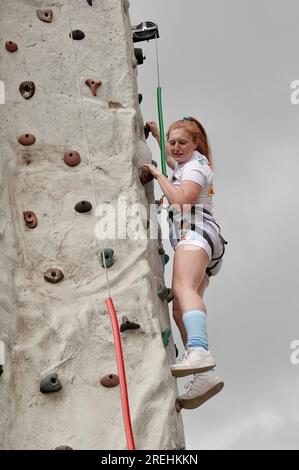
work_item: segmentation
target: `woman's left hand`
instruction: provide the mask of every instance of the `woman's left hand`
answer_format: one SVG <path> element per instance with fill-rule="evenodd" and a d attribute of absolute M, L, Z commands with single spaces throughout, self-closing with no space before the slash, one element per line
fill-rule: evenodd
<path fill-rule="evenodd" d="M 148 168 L 150 172 L 153 176 L 155 178 L 157 178 L 162 175 L 162 172 L 152 164 L 145 164 L 144 166 L 148 167 Z"/>

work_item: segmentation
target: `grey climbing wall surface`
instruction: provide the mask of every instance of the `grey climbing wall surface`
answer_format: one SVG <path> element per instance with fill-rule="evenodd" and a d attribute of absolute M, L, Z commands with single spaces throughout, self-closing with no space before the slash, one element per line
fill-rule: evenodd
<path fill-rule="evenodd" d="M 96 207 L 105 203 L 117 209 L 120 195 L 128 206 L 137 203 L 147 205 L 154 202 L 153 183 L 142 186 L 137 171 L 143 163 L 151 161 L 151 155 L 145 142 L 137 88 L 137 64 L 134 56 L 127 0 L 68 0 L 73 39 L 72 43 L 66 0 L 11 0 L 0 2 L 0 78 L 5 85 L 5 104 L 0 105 L 1 130 L 0 157 L 0 338 L 5 344 L 5 362 L 0 380 L 0 448 L 5 449 L 53 449 L 61 444 L 77 449 L 126 449 L 112 330 L 105 303 L 108 294 L 97 224 Z M 116 238 L 111 237 L 103 243 L 110 251 L 107 269 L 112 296 L 120 324 L 128 321 L 141 326 L 121 329 L 133 428 L 137 449 L 172 449 L 185 447 L 181 416 L 175 410 L 176 385 L 167 365 L 175 360 L 175 349 L 171 338 L 164 345 L 161 333 L 169 327 L 167 298 L 157 296 L 163 287 L 163 259 L 157 240 Z M 136 213 L 131 222 L 147 225 L 146 217 Z M 83 120 L 77 76 L 81 92 L 86 125 Z M 109 211 L 108 226 L 114 222 Z"/>

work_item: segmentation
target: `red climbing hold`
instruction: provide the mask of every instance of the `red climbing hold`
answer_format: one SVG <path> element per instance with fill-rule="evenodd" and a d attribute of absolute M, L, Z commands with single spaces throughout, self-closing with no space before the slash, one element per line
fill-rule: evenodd
<path fill-rule="evenodd" d="M 10 52 L 15 52 L 18 48 L 17 44 L 15 42 L 11 41 L 6 41 L 5 45 L 6 49 Z"/>
<path fill-rule="evenodd" d="M 110 375 L 106 375 L 101 378 L 100 383 L 104 386 L 110 388 L 119 385 L 119 379 L 118 375 L 114 374 L 108 374 Z"/>
<path fill-rule="evenodd" d="M 71 151 L 69 152 L 65 152 L 64 157 L 64 161 L 68 166 L 73 167 L 79 165 L 81 161 L 81 158 L 79 152 L 75 151 Z"/>
<path fill-rule="evenodd" d="M 94 96 L 98 95 L 97 94 L 97 90 L 98 88 L 102 83 L 102 82 L 98 80 L 98 81 L 90 79 L 87 79 L 85 82 L 85 84 L 89 86 Z"/>
<path fill-rule="evenodd" d="M 33 211 L 24 211 L 23 214 L 25 222 L 27 227 L 31 229 L 35 228 L 37 225 L 37 218 Z"/>
<path fill-rule="evenodd" d="M 19 143 L 25 146 L 29 146 L 35 143 L 36 139 L 35 139 L 34 135 L 30 134 L 24 134 L 18 139 Z"/>

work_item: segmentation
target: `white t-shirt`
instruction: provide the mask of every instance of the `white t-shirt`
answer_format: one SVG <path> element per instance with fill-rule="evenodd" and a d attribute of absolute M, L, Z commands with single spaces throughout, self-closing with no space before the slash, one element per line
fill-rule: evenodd
<path fill-rule="evenodd" d="M 213 204 L 212 197 L 214 193 L 213 190 L 213 172 L 206 157 L 195 150 L 190 158 L 190 159 L 182 163 L 176 165 L 172 178 L 172 183 L 177 186 L 180 186 L 181 182 L 187 180 L 195 182 L 201 185 L 202 189 L 198 198 L 195 204 L 202 204 L 204 209 L 208 210 L 213 216 Z"/>
<path fill-rule="evenodd" d="M 213 216 L 213 172 L 206 157 L 197 151 L 194 151 L 191 157 L 186 161 L 176 165 L 171 181 L 175 186 L 180 186 L 183 181 L 192 181 L 201 185 L 202 189 L 196 202 L 188 210 L 188 206 L 184 209 L 183 222 L 183 228 L 182 225 L 182 218 L 181 214 L 174 210 L 173 217 L 173 227 L 170 219 L 170 231 L 172 237 L 173 235 L 174 228 L 178 238 L 180 238 L 178 233 L 182 228 L 192 230 L 192 224 L 195 224 L 196 227 L 200 229 L 204 229 L 210 233 L 215 231 L 219 233 L 219 229 L 215 219 Z M 203 208 L 209 211 L 210 215 L 203 212 Z"/>

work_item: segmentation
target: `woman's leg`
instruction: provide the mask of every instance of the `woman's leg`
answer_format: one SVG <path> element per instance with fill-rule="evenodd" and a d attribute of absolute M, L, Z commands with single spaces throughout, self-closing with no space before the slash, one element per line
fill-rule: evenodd
<path fill-rule="evenodd" d="M 198 288 L 202 283 L 204 279 L 207 266 L 209 262 L 209 258 L 206 252 L 201 248 L 194 245 L 184 245 L 177 247 L 174 257 L 173 272 L 173 282 L 172 282 L 174 297 L 177 299 L 179 307 L 182 312 L 192 309 L 197 309 L 206 311 L 206 307 L 201 296 L 198 292 Z"/>
<path fill-rule="evenodd" d="M 187 334 L 182 318 L 183 313 L 180 308 L 177 300 L 174 296 L 173 305 L 173 317 L 179 330 L 182 340 L 184 347 L 186 346 L 187 340 Z M 206 273 L 201 283 L 198 288 L 198 293 L 201 298 L 203 298 L 205 291 L 209 284 L 209 278 Z"/>

